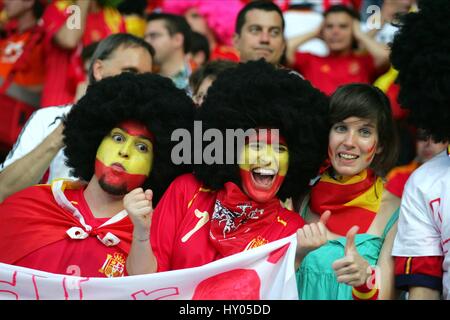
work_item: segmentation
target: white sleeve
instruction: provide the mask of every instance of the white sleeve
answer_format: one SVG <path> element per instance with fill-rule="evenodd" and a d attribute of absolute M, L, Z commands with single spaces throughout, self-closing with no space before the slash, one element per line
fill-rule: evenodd
<path fill-rule="evenodd" d="M 413 175 L 406 184 L 402 198 L 398 226 L 398 231 L 394 243 L 392 254 L 394 256 L 405 256 L 409 257 L 422 256 L 442 256 L 441 235 L 439 229 L 439 202 L 431 203 L 433 199 L 433 194 L 432 190 L 419 188 L 426 177 L 423 175 Z"/>
<path fill-rule="evenodd" d="M 39 145 L 56 127 L 60 120 L 53 118 L 49 119 L 48 112 L 42 112 L 46 109 L 40 109 L 33 113 L 24 126 L 16 142 L 4 161 L 0 166 L 0 172 L 17 160 L 25 156 Z"/>

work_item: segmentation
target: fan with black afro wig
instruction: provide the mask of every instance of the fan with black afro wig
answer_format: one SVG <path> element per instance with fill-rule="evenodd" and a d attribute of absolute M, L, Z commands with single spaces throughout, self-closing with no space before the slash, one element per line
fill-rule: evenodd
<path fill-rule="evenodd" d="M 168 186 L 175 177 L 192 169 L 185 165 L 174 165 L 171 159 L 171 151 L 174 144 L 171 140 L 171 134 L 176 129 L 183 128 L 190 131 L 192 126 L 194 105 L 184 91 L 176 88 L 170 79 L 154 74 L 143 74 L 139 75 L 128 73 L 106 78 L 89 86 L 86 94 L 72 109 L 65 120 L 64 139 L 66 146 L 64 153 L 67 157 L 67 165 L 71 167 L 74 175 L 88 182 L 94 174 L 97 149 L 105 136 L 120 123 L 127 120 L 142 122 L 154 136 L 153 151 L 153 168 L 143 187 L 153 189 L 153 204 L 156 204 Z"/>
<path fill-rule="evenodd" d="M 289 197 L 295 198 L 307 190 L 310 179 L 316 176 L 321 165 L 326 157 L 329 127 L 327 118 L 329 101 L 326 96 L 297 74 L 287 69 L 277 69 L 262 59 L 258 61 L 251 61 L 224 72 L 214 81 L 201 108 L 197 111 L 196 120 L 202 121 L 203 130 L 214 128 L 219 129 L 225 138 L 226 129 L 241 129 L 245 131 L 249 129 L 264 128 L 278 129 L 280 134 L 285 138 L 289 152 L 289 168 L 285 179 L 277 195 L 279 199 L 284 200 Z M 194 174 L 205 186 L 218 191 L 229 181 L 242 186 L 237 163 L 238 151 L 235 143 L 234 158 L 234 164 L 202 164 L 194 166 Z M 223 155 L 227 152 L 224 145 Z"/>
<path fill-rule="evenodd" d="M 402 18 L 400 28 L 395 37 L 392 46 L 391 60 L 393 65 L 399 72 L 397 81 L 400 86 L 399 101 L 402 106 L 411 110 L 410 118 L 415 125 L 424 129 L 431 134 L 436 142 L 450 140 L 450 38 L 449 34 L 450 26 L 450 0 L 422 0 L 418 2 L 419 12 L 409 13 Z"/>

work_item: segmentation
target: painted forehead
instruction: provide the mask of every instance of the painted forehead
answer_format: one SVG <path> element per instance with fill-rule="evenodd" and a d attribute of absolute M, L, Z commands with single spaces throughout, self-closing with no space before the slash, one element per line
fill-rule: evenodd
<path fill-rule="evenodd" d="M 154 136 L 148 129 L 145 125 L 139 122 L 131 120 L 121 122 L 117 127 L 121 129 L 127 133 L 128 134 L 133 136 L 137 136 L 150 140 L 153 144 L 154 140 Z"/>

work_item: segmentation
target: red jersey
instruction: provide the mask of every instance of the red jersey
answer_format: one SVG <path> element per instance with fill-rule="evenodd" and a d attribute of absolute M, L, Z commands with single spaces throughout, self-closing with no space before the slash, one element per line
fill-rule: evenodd
<path fill-rule="evenodd" d="M 158 262 L 158 271 L 164 271 L 195 267 L 203 265 L 224 257 L 214 245 L 210 237 L 211 229 L 211 220 L 213 216 L 218 193 L 203 188 L 201 183 L 190 173 L 176 178 L 169 187 L 155 209 L 152 220 L 151 233 L 151 242 L 153 250 Z M 250 249 L 291 235 L 304 225 L 304 221 L 298 214 L 281 207 L 278 200 L 278 208 L 265 218 L 270 220 L 267 227 L 256 230 L 254 238 L 247 243 L 244 250 Z"/>
<path fill-rule="evenodd" d="M 326 94 L 330 95 L 336 90 L 338 86 L 350 83 L 372 83 L 383 70 L 378 70 L 375 68 L 374 61 L 371 55 L 367 54 L 359 54 L 353 53 L 343 56 L 337 56 L 331 55 L 323 57 L 317 56 L 309 53 L 297 52 L 295 56 L 295 60 L 293 68 L 303 75 L 305 79 L 310 81 L 312 85 Z"/>
<path fill-rule="evenodd" d="M 0 76 L 4 79 L 6 79 L 12 68 L 23 54 L 25 46 L 37 30 L 38 29 L 32 28 L 22 33 L 14 32 L 4 39 L 0 39 Z M 33 86 L 42 85 L 44 78 L 44 73 L 42 43 L 37 43 L 31 48 L 32 52 L 28 53 L 26 60 L 23 64 L 17 71 L 13 79 L 13 82 L 21 86 Z"/>
<path fill-rule="evenodd" d="M 31 268 L 54 273 L 90 277 L 113 277 L 125 275 L 125 263 L 131 242 L 133 225 L 127 216 L 102 226 L 110 218 L 94 218 L 83 196 L 84 188 L 76 189 L 67 189 L 63 192 L 68 205 L 73 205 L 82 216 L 83 221 L 57 201 L 49 185 L 41 185 L 27 188 L 7 198 L 0 206 L 0 262 Z M 82 230 L 87 223 L 92 229 L 85 238 L 74 238 L 69 235 L 71 229 Z M 102 241 L 108 234 L 112 234 L 120 241 L 115 244 L 106 244 Z"/>
<path fill-rule="evenodd" d="M 60 47 L 55 43 L 53 38 L 67 20 L 71 13 L 66 10 L 71 3 L 67 1 L 58 0 L 47 6 L 43 16 L 44 26 L 46 32 L 44 45 L 45 55 L 45 70 L 46 68 L 45 80 L 41 103 L 43 107 L 68 104 L 73 102 L 75 94 L 77 82 L 80 78 L 81 62 L 81 45 L 87 45 L 95 41 L 99 41 L 111 34 L 126 31 L 124 21 L 120 14 L 114 8 L 105 8 L 101 11 L 97 13 L 89 13 L 87 17 L 84 33 L 78 49 L 70 50 L 64 49 Z"/>

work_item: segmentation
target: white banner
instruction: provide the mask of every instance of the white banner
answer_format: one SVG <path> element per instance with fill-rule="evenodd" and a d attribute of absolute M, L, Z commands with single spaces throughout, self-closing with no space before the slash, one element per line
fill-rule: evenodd
<path fill-rule="evenodd" d="M 250 299 L 254 300 L 285 299 L 298 299 L 294 266 L 296 242 L 296 235 L 289 237 L 195 268 L 185 269 L 146 275 L 131 276 L 118 278 L 86 278 L 48 273 L 26 268 L 0 263 L 0 299 L 27 300 L 128 300 L 189 299 L 206 300 L 219 299 L 228 300 L 237 299 L 241 300 Z"/>

